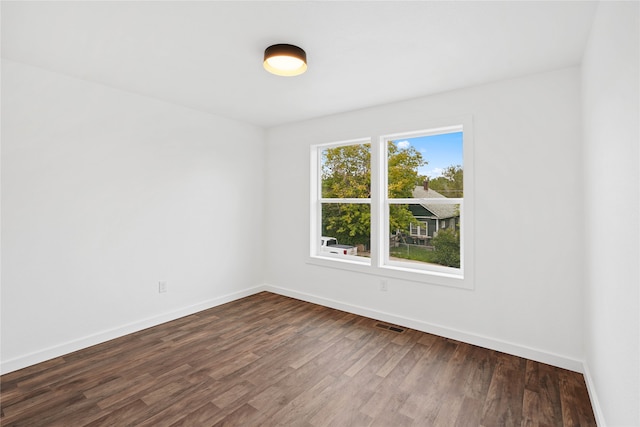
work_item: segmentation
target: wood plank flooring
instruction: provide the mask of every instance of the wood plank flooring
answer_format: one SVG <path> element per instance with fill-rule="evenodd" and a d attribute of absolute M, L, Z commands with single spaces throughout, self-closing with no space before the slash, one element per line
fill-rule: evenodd
<path fill-rule="evenodd" d="M 265 292 L 1 376 L 1 425 L 6 426 L 445 426 L 596 426 L 583 376 L 566 370 L 409 329 L 399 333 L 379 328 L 382 322 Z"/>

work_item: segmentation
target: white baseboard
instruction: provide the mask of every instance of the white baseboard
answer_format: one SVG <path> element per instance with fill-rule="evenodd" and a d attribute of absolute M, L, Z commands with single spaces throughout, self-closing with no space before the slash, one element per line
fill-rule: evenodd
<path fill-rule="evenodd" d="M 585 367 L 582 361 L 524 346 L 451 328 L 347 303 L 289 289 L 266 284 L 222 296 L 176 310 L 141 320 L 64 343 L 15 358 L 0 363 L 0 372 L 4 374 L 113 339 L 189 315 L 263 291 L 267 291 L 313 303 L 407 327 L 429 333 L 537 361 L 577 372 L 584 373 Z M 596 412 L 597 403 L 590 376 L 586 379 Z"/>
<path fill-rule="evenodd" d="M 286 288 L 266 284 L 264 288 L 267 291 L 352 313 L 444 337 L 513 355 L 577 372 L 583 373 L 583 361 L 575 359 L 518 344 L 467 332 L 398 315 L 338 301 Z"/>
<path fill-rule="evenodd" d="M 367 308 L 285 288 L 264 284 L 222 296 L 166 313 L 148 318 L 48 348 L 0 363 L 0 372 L 4 374 L 14 371 L 117 338 L 236 300 L 264 291 L 270 292 L 360 315 L 475 345 L 533 360 L 577 372 L 583 373 L 598 427 L 606 427 L 595 389 L 595 385 L 586 362 L 512 343 L 433 324 L 422 321 Z"/>
<path fill-rule="evenodd" d="M 583 373 L 591 402 L 592 407 L 596 421 L 598 427 L 606 427 L 603 413 L 598 400 L 594 382 L 592 377 L 590 373 L 589 367 L 586 361 L 583 364 Z"/>
<path fill-rule="evenodd" d="M 265 286 L 261 285 L 225 295 L 192 305 L 124 325 L 57 345 L 12 359 L 0 362 L 0 372 L 4 374 L 14 371 L 79 350 L 155 326 L 217 306 L 266 290 Z"/>

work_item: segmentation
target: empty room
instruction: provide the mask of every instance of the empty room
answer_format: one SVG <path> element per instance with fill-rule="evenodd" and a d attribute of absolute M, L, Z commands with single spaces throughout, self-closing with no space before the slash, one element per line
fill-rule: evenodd
<path fill-rule="evenodd" d="M 629 1 L 1 1 L 1 202 L 0 425 L 13 426 L 640 426 L 640 2 Z"/>

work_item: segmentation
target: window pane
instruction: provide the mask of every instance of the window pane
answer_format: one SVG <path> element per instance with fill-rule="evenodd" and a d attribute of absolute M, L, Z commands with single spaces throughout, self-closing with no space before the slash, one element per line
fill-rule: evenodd
<path fill-rule="evenodd" d="M 323 149 L 321 155 L 321 193 L 323 198 L 370 198 L 371 184 L 371 155 L 370 144 L 356 144 Z"/>
<path fill-rule="evenodd" d="M 463 132 L 458 132 L 392 140 L 387 142 L 388 170 L 388 198 L 463 198 Z"/>
<path fill-rule="evenodd" d="M 389 258 L 393 261 L 416 263 L 421 263 L 425 265 L 434 264 L 450 267 L 460 268 L 460 204 L 419 204 L 390 205 L 389 218 Z"/>
<path fill-rule="evenodd" d="M 363 257 L 370 257 L 370 224 L 371 210 L 369 204 L 327 203 L 322 203 L 322 237 L 320 240 L 320 254 L 326 253 L 340 255 L 355 255 Z"/>

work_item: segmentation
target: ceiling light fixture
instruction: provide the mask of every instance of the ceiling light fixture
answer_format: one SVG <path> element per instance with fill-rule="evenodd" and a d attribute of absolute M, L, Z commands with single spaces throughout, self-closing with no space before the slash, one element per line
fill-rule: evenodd
<path fill-rule="evenodd" d="M 281 76 L 294 76 L 299 75 L 305 72 L 307 68 L 306 54 L 304 50 L 296 46 L 288 44 L 276 44 L 265 49 L 263 66 L 268 72 Z"/>

